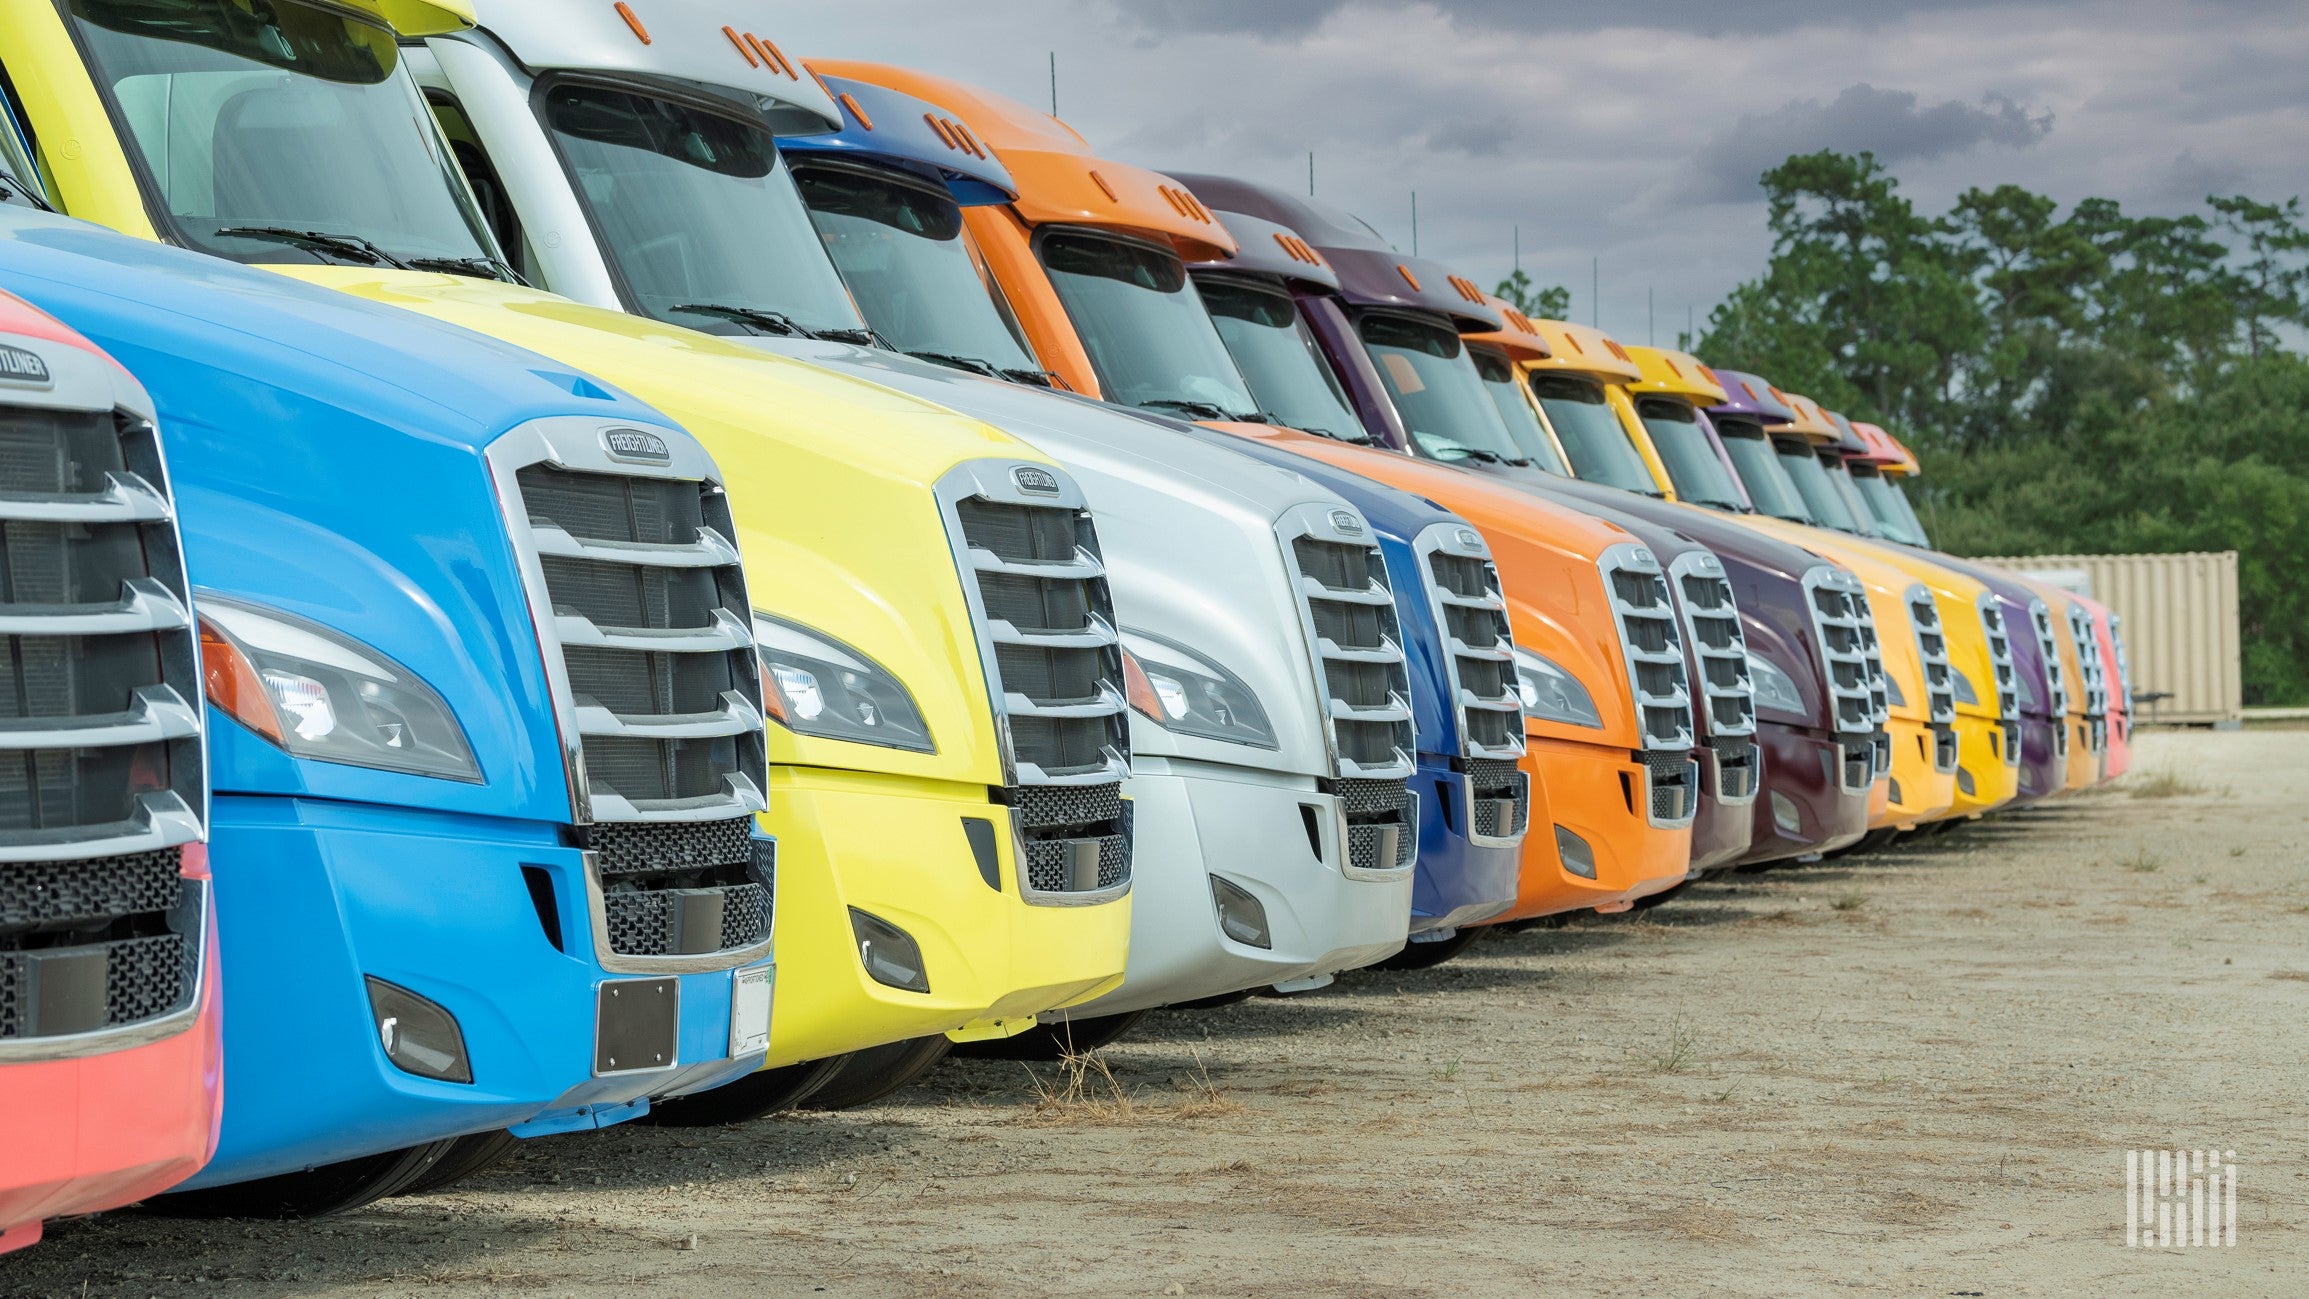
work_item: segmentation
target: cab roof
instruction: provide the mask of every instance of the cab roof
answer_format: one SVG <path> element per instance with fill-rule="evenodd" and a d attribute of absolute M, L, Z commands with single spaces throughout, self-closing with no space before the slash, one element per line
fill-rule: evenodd
<path fill-rule="evenodd" d="M 1631 392 L 1681 397 L 1702 408 L 1720 404 L 1728 398 L 1727 388 L 1710 369 L 1690 354 L 1669 349 L 1646 346 L 1631 346 L 1624 349 L 1639 367 L 1639 378 L 1627 385 Z"/>
<path fill-rule="evenodd" d="M 1560 320 L 1542 319 L 1534 322 L 1553 357 L 1540 368 L 1583 373 L 1610 380 L 1631 382 L 1640 379 L 1640 368 L 1629 350 L 1598 328 Z"/>
<path fill-rule="evenodd" d="M 1233 259 L 1227 262 L 1208 264 L 1207 269 L 1237 271 L 1308 283 L 1335 292 L 1339 286 L 1337 273 L 1319 251 L 1285 226 L 1246 214 L 1212 209 L 1239 247 Z"/>
<path fill-rule="evenodd" d="M 1061 224 L 1127 230 L 1160 239 L 1190 263 L 1223 260 L 1234 255 L 1238 245 L 1215 216 L 1181 184 L 1158 172 L 1096 156 L 1082 136 L 1056 118 L 999 95 L 950 79 L 888 65 L 842 60 L 814 60 L 810 67 L 820 75 L 877 85 L 927 101 L 945 114 L 949 130 L 958 126 L 966 143 L 975 143 L 999 158 L 1015 182 L 1014 212 L 1029 225 Z"/>
<path fill-rule="evenodd" d="M 1775 388 L 1770 390 L 1792 413 L 1792 418 L 1773 424 L 1767 424 L 1768 431 L 1796 435 L 1818 444 L 1829 444 L 1838 441 L 1839 432 L 1816 402 L 1800 394 L 1786 393 Z"/>
<path fill-rule="evenodd" d="M 1767 427 L 1787 423 L 1795 418 L 1795 413 L 1767 381 L 1752 373 L 1713 369 L 1712 373 L 1725 391 L 1725 400 L 1709 409 L 1711 416 L 1742 415 L 1754 418 Z"/>
<path fill-rule="evenodd" d="M 461 6 L 469 4 L 478 25 L 532 72 L 560 69 L 618 72 L 726 89 L 755 101 L 775 133 L 808 134 L 841 129 L 844 120 L 828 91 L 770 39 L 740 25 L 739 6 L 713 7 L 690 0 L 626 0 L 547 4 L 532 0 L 455 0 Z"/>
<path fill-rule="evenodd" d="M 1824 409 L 1822 413 L 1834 429 L 1836 436 L 1832 444 L 1837 451 L 1848 458 L 1865 456 L 1869 449 L 1868 445 L 1855 430 L 1851 422 L 1841 413 Z"/>
<path fill-rule="evenodd" d="M 1487 332 L 1499 330 L 1503 323 L 1478 284 L 1434 260 L 1398 254 L 1373 228 L 1345 211 L 1281 189 L 1225 177 L 1189 172 L 1177 176 L 1198 198 L 1224 212 L 1245 214 L 1284 227 L 1312 247 L 1336 272 L 1340 295 L 1356 306 L 1418 310 L 1444 316 L 1460 331 Z"/>
<path fill-rule="evenodd" d="M 916 174 L 945 186 L 956 203 L 965 206 L 998 205 L 1016 200 L 1018 186 L 1001 160 L 966 130 L 960 128 L 927 101 L 866 81 L 816 74 L 843 116 L 841 131 L 803 136 L 780 142 L 784 152 L 866 160 Z M 805 62 L 805 69 L 815 74 L 815 65 Z"/>
<path fill-rule="evenodd" d="M 1883 472 L 1895 476 L 1912 476 L 1920 474 L 1920 465 L 1913 452 L 1877 424 L 1854 421 L 1851 426 L 1869 449 L 1860 458 L 1879 467 Z"/>
<path fill-rule="evenodd" d="M 1511 304 L 1494 295 L 1486 294 L 1483 301 L 1503 320 L 1501 328 L 1490 331 L 1466 331 L 1462 336 L 1466 343 L 1494 347 L 1518 362 L 1544 362 L 1552 356 L 1548 344 L 1533 320 Z"/>

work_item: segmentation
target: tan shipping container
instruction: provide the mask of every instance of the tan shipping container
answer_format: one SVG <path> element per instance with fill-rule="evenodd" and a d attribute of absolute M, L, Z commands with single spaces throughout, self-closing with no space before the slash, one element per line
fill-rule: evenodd
<path fill-rule="evenodd" d="M 2241 719 L 2242 699 L 2236 551 L 2161 554 L 2061 555 L 1982 558 L 1976 562 L 1998 565 L 2079 592 L 2108 606 L 2120 618 L 2135 697 L 2135 722 L 2234 724 Z"/>

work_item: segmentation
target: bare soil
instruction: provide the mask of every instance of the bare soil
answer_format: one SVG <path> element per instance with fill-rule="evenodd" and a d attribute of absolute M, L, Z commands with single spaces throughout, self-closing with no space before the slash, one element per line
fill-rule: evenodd
<path fill-rule="evenodd" d="M 538 1141 L 472 1183 L 318 1223 L 182 1223 L 125 1213 L 52 1225 L 48 1242 L 0 1263 L 0 1294 L 749 1296 L 1789 1294 L 2294 1296 L 2309 1293 L 2309 1071 L 2302 1060 L 2309 1014 L 2309 730 L 2145 734 L 2130 778 L 2113 788 L 1855 858 L 1709 881 L 1640 911 L 1494 934 L 1439 971 L 1353 976 L 1318 994 L 1155 1016 L 1081 1078 L 1013 1064 L 956 1062 L 893 1101 L 857 1113 L 789 1115 L 726 1130 L 619 1129 Z M 2124 1247 L 2123 1152 L 2155 1146 L 2235 1150 L 2241 1222 L 2235 1249 L 2149 1250 Z"/>

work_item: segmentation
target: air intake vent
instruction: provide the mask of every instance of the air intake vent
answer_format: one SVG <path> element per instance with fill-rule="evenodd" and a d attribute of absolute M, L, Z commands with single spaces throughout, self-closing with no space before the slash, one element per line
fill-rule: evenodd
<path fill-rule="evenodd" d="M 1878 689 L 1875 679 L 1879 670 L 1872 661 L 1874 646 L 1872 619 L 1868 618 L 1865 591 L 1858 579 L 1846 571 L 1823 565 L 1809 570 L 1803 581 L 1811 603 L 1812 618 L 1831 706 L 1833 730 L 1843 735 L 1866 734 L 1877 728 Z"/>
<path fill-rule="evenodd" d="M 1416 854 L 1417 802 L 1405 784 L 1415 769 L 1416 740 L 1394 599 L 1384 563 L 1367 523 L 1354 511 L 1308 504 L 1289 510 L 1276 525 L 1289 569 L 1295 576 L 1304 634 L 1311 651 L 1332 742 L 1338 794 L 1346 822 L 1347 866 L 1351 869 L 1385 871 L 1409 868 Z"/>
<path fill-rule="evenodd" d="M 2072 603 L 2067 606 L 2068 623 L 2080 666 L 2081 685 L 2090 741 L 2094 752 L 2104 751 L 2106 746 L 2107 694 L 2104 668 L 2100 655 L 2094 617 L 2080 605 Z"/>
<path fill-rule="evenodd" d="M 1089 904 L 1120 896 L 1130 886 L 1130 808 L 1119 793 L 1129 769 L 1129 728 L 1120 643 L 1096 531 L 1078 486 L 1046 466 L 976 461 L 951 471 L 937 488 L 978 629 L 982 662 L 1003 728 L 1021 893 L 1028 902 L 1049 905 Z"/>
<path fill-rule="evenodd" d="M 1670 567 L 1694 661 L 1700 666 L 1700 717 L 1710 738 L 1753 736 L 1757 725 L 1740 612 L 1720 559 L 1706 551 L 1691 551 L 1679 557 Z"/>
<path fill-rule="evenodd" d="M 1665 574 L 1653 553 L 1645 547 L 1624 543 L 1608 548 L 1598 562 L 1621 639 L 1624 664 L 1637 712 L 1642 749 L 1649 753 L 1675 751 L 1688 753 L 1694 742 L 1692 708 L 1682 641 Z"/>
<path fill-rule="evenodd" d="M 0 1059 L 62 1057 L 111 1049 L 175 1031 L 191 1016 L 199 986 L 206 889 L 181 875 L 181 851 L 205 835 L 207 791 L 194 626 L 171 495 L 155 427 L 144 415 L 112 404 L 122 380 L 94 354 L 24 339 L 47 363 L 50 379 L 42 390 L 0 392 Z"/>
<path fill-rule="evenodd" d="M 1955 719 L 1956 695 L 1948 648 L 1933 595 L 1924 585 L 1910 586 L 1905 595 L 1924 678 L 1928 720 L 1935 726 L 1952 725 Z"/>
<path fill-rule="evenodd" d="M 751 815 L 765 806 L 766 756 L 760 673 L 735 528 L 718 472 L 702 448 L 678 433 L 621 427 L 582 417 L 533 421 L 504 435 L 488 452 L 524 574 L 560 721 L 579 840 L 587 848 L 597 957 L 612 970 L 720 969 L 751 960 L 770 946 L 770 883 L 750 837 Z"/>
<path fill-rule="evenodd" d="M 2021 754 L 2021 693 L 2007 626 L 2000 599 L 1992 593 L 1983 593 L 1978 600 L 1979 612 L 1987 642 L 1995 684 L 2001 740 L 2000 757 L 2006 766 L 2018 766 Z M 1950 770 L 1956 760 L 1952 756 Z"/>
<path fill-rule="evenodd" d="M 2067 712 L 2069 708 L 2069 688 L 2048 603 L 2040 598 L 2030 603 L 2030 618 L 2038 646 L 2047 688 L 2047 702 L 2056 758 L 2065 760 L 2068 750 Z"/>
<path fill-rule="evenodd" d="M 1459 763 L 1466 778 L 1468 835 L 1478 843 L 1491 844 L 1519 839 L 1529 816 L 1528 778 L 1516 769 L 1526 745 L 1511 631 L 1503 587 L 1481 534 L 1460 523 L 1438 523 L 1421 532 L 1413 549 L 1423 559 L 1431 613 L 1444 639 L 1444 660 L 1460 732 Z"/>

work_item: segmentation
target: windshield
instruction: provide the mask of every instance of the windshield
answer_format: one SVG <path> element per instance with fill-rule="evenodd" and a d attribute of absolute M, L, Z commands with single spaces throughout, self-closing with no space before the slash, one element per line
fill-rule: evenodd
<path fill-rule="evenodd" d="M 1928 549 L 1932 546 L 1929 536 L 1898 483 L 1873 466 L 1853 467 L 1852 480 L 1880 533 L 1900 541 Z"/>
<path fill-rule="evenodd" d="M 1737 512 L 1747 511 L 1730 471 L 1718 455 L 1696 410 L 1684 401 L 1666 398 L 1644 398 L 1637 402 L 1637 412 L 1679 497 L 1686 502 Z"/>
<path fill-rule="evenodd" d="M 1717 421 L 1717 432 L 1757 512 L 1773 517 L 1808 524 L 1816 522 L 1778 458 L 1771 440 L 1751 421 L 1729 418 Z"/>
<path fill-rule="evenodd" d="M 1197 286 L 1222 340 L 1263 413 L 1283 426 L 1348 441 L 1368 441 L 1337 379 L 1303 321 L 1290 293 L 1233 279 L 1197 278 Z"/>
<path fill-rule="evenodd" d="M 1258 410 L 1179 258 L 1166 249 L 1082 232 L 1053 232 L 1039 240 L 1039 253 L 1049 277 L 1087 351 L 1108 401 L 1169 411 L 1192 419 L 1241 420 Z"/>
<path fill-rule="evenodd" d="M 967 368 L 1017 375 L 1039 372 L 1039 367 L 1007 326 L 965 242 L 960 208 L 945 191 L 905 177 L 845 166 L 806 163 L 793 168 L 793 177 L 819 236 L 870 325 L 896 349 Z"/>
<path fill-rule="evenodd" d="M 544 119 L 636 312 L 712 332 L 823 333 L 863 330 L 863 322 L 825 252 L 765 126 L 684 104 L 588 83 L 554 85 L 545 96 Z"/>
<path fill-rule="evenodd" d="M 383 26 L 298 0 L 174 0 L 74 0 L 69 10 L 95 80 L 108 96 L 124 142 L 164 208 L 154 218 L 195 249 L 250 262 L 318 261 L 363 264 L 494 258 L 496 252 L 414 83 L 402 68 L 394 36 Z"/>
<path fill-rule="evenodd" d="M 1513 362 L 1503 355 L 1482 347 L 1469 349 L 1484 388 L 1523 455 L 1540 468 L 1560 476 L 1572 476 L 1531 403 Z"/>
<path fill-rule="evenodd" d="M 1578 478 L 1656 497 L 1662 493 L 1608 401 L 1602 385 L 1587 379 L 1551 374 L 1533 374 L 1531 384 Z"/>
<path fill-rule="evenodd" d="M 1890 535 L 1876 527 L 1873 515 L 1855 485 L 1845 462 L 1835 452 L 1822 457 L 1823 470 L 1832 488 L 1843 502 L 1858 531 L 1866 535 L 1884 537 Z"/>
<path fill-rule="evenodd" d="M 1473 460 L 1522 464 L 1526 462 L 1501 419 L 1457 334 L 1446 326 L 1386 313 L 1369 313 L 1358 321 L 1360 335 L 1417 450 L 1445 463 Z"/>
<path fill-rule="evenodd" d="M 1865 532 L 1862 525 L 1851 513 L 1844 498 L 1835 488 L 1827 471 L 1810 445 L 1799 439 L 1774 439 L 1776 457 L 1803 501 L 1806 512 L 1814 522 L 1841 531 L 1858 534 Z"/>

